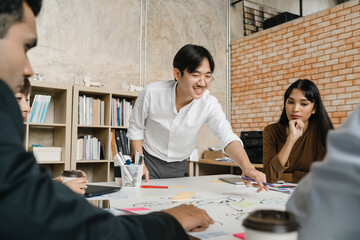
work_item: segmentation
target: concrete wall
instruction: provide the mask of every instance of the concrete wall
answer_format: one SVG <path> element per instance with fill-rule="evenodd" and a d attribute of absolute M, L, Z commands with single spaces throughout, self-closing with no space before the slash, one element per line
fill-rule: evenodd
<path fill-rule="evenodd" d="M 45 81 L 61 83 L 73 83 L 75 78 L 81 79 L 85 75 L 90 76 L 92 81 L 99 81 L 107 87 L 120 88 L 122 82 L 134 84 L 139 84 L 139 59 L 140 45 L 139 40 L 141 8 L 139 0 L 44 0 L 42 12 L 37 20 L 39 40 L 37 48 L 28 52 L 35 72 L 44 74 Z M 226 0 L 183 0 L 147 0 L 146 70 L 146 82 L 172 79 L 172 60 L 176 52 L 184 45 L 189 43 L 203 45 L 213 54 L 216 63 L 215 74 L 215 80 L 210 88 L 211 93 L 217 97 L 226 111 Z M 198 145 L 200 154 L 204 148 L 218 145 L 217 141 L 210 131 L 205 127 L 201 132 Z M 143 0 L 143 10 L 145 10 L 145 0 Z M 145 36 L 145 28 L 143 28 L 143 40 Z M 146 12 L 142 12 L 143 20 Z"/>

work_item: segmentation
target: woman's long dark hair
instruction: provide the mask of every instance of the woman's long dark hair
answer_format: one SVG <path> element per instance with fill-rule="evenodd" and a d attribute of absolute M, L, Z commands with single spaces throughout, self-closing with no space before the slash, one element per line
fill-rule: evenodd
<path fill-rule="evenodd" d="M 324 147 L 326 150 L 326 140 L 327 134 L 330 129 L 333 129 L 333 125 L 326 111 L 321 98 L 320 93 L 316 85 L 311 81 L 307 79 L 300 79 L 295 82 L 289 86 L 284 95 L 284 105 L 282 113 L 278 122 L 283 125 L 288 126 L 289 121 L 287 117 L 285 105 L 287 100 L 289 97 L 293 89 L 300 89 L 309 102 L 314 103 L 315 113 L 310 116 L 309 123 L 316 120 L 317 124 L 317 139 Z"/>

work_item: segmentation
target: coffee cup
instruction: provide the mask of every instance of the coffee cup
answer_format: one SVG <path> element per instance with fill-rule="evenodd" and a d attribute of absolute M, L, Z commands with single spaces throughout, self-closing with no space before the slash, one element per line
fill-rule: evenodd
<path fill-rule="evenodd" d="M 289 212 L 285 211 L 271 210 L 256 210 L 249 215 L 243 222 L 243 226 L 245 227 L 245 232 L 246 240 L 297 240 L 298 236 L 298 225 L 293 214 Z"/>
<path fill-rule="evenodd" d="M 62 171 L 61 175 L 63 180 L 62 181 L 63 183 L 67 183 L 66 182 L 74 179 L 81 178 L 83 177 L 83 173 L 81 171 L 73 170 L 66 170 Z"/>

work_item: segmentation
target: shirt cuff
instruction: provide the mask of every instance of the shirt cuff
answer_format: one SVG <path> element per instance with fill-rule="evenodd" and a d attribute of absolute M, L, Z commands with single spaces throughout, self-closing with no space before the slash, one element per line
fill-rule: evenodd
<path fill-rule="evenodd" d="M 239 137 L 235 134 L 232 134 L 221 140 L 220 144 L 223 151 L 224 153 L 224 148 L 229 144 L 234 141 L 239 141 L 243 147 L 244 147 L 243 143 Z"/>
<path fill-rule="evenodd" d="M 144 135 L 142 131 L 141 133 L 128 132 L 126 136 L 127 136 L 129 140 L 142 140 L 144 139 Z"/>

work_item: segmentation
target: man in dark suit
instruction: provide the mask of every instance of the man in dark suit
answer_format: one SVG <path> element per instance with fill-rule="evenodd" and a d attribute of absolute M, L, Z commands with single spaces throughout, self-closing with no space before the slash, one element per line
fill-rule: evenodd
<path fill-rule="evenodd" d="M 115 217 L 107 212 L 92 206 L 81 196 L 74 193 L 63 184 L 53 181 L 48 173 L 37 165 L 33 155 L 25 151 L 22 145 L 24 132 L 21 114 L 13 92 L 17 86 L 22 84 L 23 79 L 34 74 L 27 56 L 27 51 L 36 45 L 37 39 L 35 17 L 39 12 L 41 7 L 41 0 L 0 0 L 0 220 L 0 239 L 113 239 L 187 239 L 186 231 L 200 231 L 207 228 L 213 221 L 205 211 L 190 205 L 184 205 L 163 211 L 140 216 L 129 216 Z"/>

